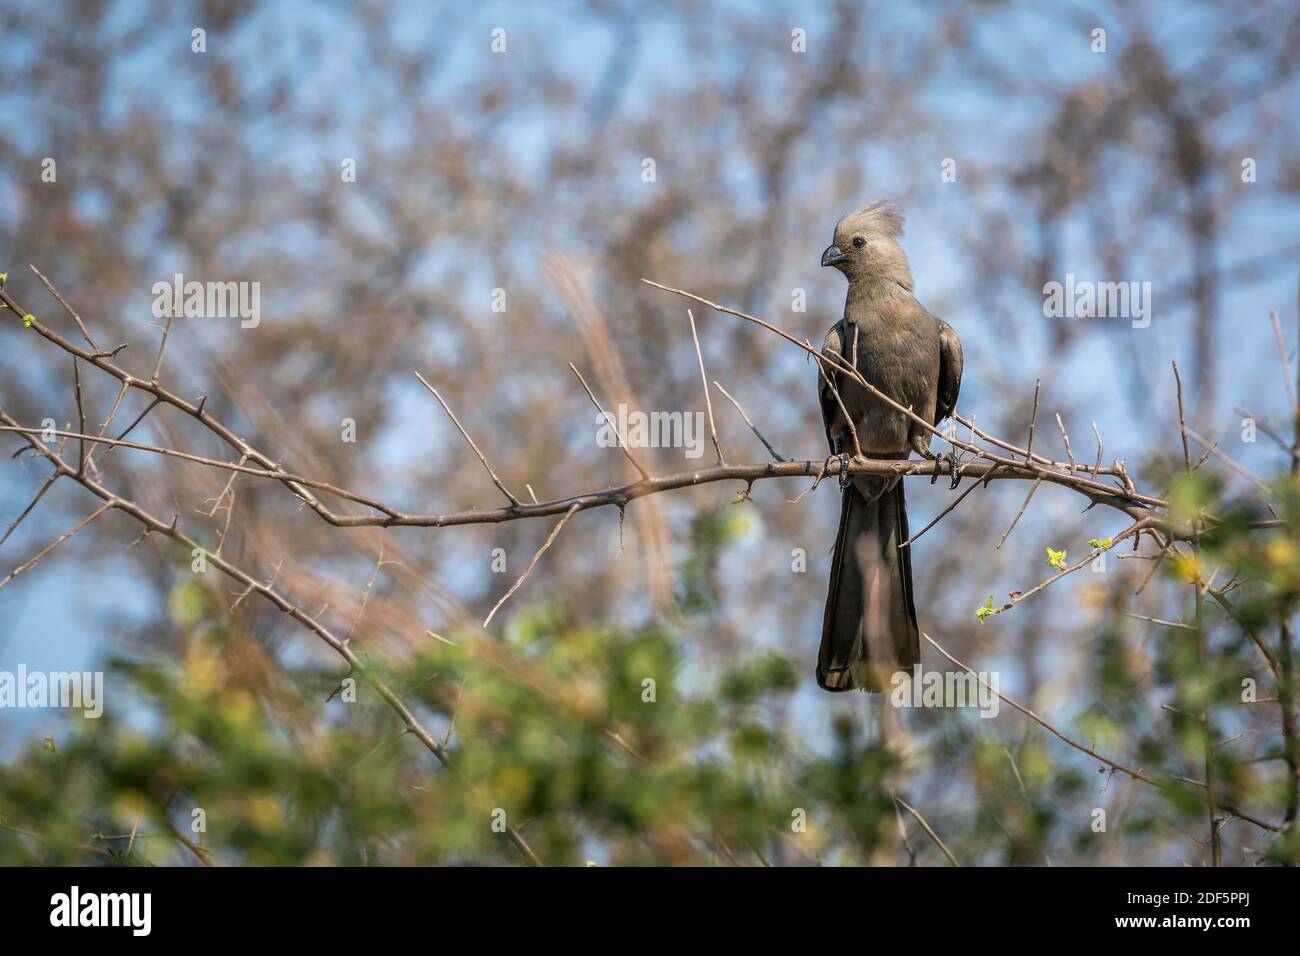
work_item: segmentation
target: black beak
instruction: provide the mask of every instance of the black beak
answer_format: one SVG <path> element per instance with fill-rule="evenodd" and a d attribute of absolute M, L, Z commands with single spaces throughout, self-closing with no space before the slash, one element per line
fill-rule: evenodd
<path fill-rule="evenodd" d="M 830 266 L 834 266 L 846 260 L 847 256 L 835 245 L 830 245 L 823 253 L 821 260 L 822 267 Z"/>

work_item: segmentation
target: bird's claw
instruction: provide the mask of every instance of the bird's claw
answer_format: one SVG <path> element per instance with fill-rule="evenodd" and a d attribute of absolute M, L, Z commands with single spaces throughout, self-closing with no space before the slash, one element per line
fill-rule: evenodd
<path fill-rule="evenodd" d="M 939 475 L 943 473 L 945 463 L 947 467 L 947 472 L 951 479 L 950 489 L 956 489 L 960 480 L 959 463 L 957 456 L 950 452 L 944 452 L 937 455 L 927 454 L 927 458 L 935 463 L 935 469 L 931 476 L 931 484 L 937 483 Z"/>
<path fill-rule="evenodd" d="M 846 453 L 841 452 L 837 457 L 840 465 L 839 478 L 839 486 L 842 491 L 847 489 L 852 483 L 852 477 L 848 471 L 848 467 L 851 460 L 850 456 Z"/>
<path fill-rule="evenodd" d="M 936 460 L 940 465 L 946 461 L 948 465 L 948 473 L 951 479 L 950 490 L 957 488 L 961 478 L 959 470 L 959 462 L 956 454 L 949 452 L 944 452 L 938 456 Z M 932 483 L 936 480 L 941 469 L 936 467 L 936 472 L 932 479 Z"/>
<path fill-rule="evenodd" d="M 838 475 L 838 482 L 841 490 L 846 489 L 852 482 L 852 477 L 848 472 L 848 467 L 852 457 L 846 453 L 840 452 L 827 456 L 824 461 L 821 472 L 817 479 L 818 483 L 830 475 L 830 463 L 835 460 L 839 464 Z"/>

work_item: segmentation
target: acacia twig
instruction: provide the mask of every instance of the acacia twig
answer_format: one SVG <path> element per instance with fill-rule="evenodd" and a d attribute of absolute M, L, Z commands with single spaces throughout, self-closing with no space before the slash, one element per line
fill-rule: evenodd
<path fill-rule="evenodd" d="M 692 311 L 688 308 L 687 312 L 705 396 L 708 418 L 714 446 L 717 454 L 718 464 L 722 465 L 726 464 L 720 445 L 714 420 L 708 381 L 705 371 L 699 340 Z"/>
<path fill-rule="evenodd" d="M 1032 451 L 1039 403 L 1041 380 L 1036 378 L 1030 425 L 1029 426 L 1028 438 L 1025 451 L 1025 456 L 1027 461 L 1032 461 Z"/>
<path fill-rule="evenodd" d="M 996 548 L 1000 550 L 1010 534 L 1026 510 L 1032 498 L 1042 483 L 1041 477 L 1035 479 L 1028 492 L 1019 509 L 1013 518 L 1010 524 L 1000 539 Z"/>
<path fill-rule="evenodd" d="M 644 479 L 649 479 L 649 475 L 632 454 L 612 415 L 604 409 L 580 372 L 571 361 L 568 365 L 582 385 L 590 400 L 613 431 L 620 447 L 628 461 L 632 464 Z"/>
<path fill-rule="evenodd" d="M 715 380 L 713 384 L 733 405 L 741 416 L 745 423 L 766 448 L 774 461 L 779 462 L 787 460 L 778 453 L 752 422 L 739 402 L 724 388 Z"/>
<path fill-rule="evenodd" d="M 0 589 L 5 586 L 18 576 L 36 566 L 42 559 L 56 548 L 103 515 L 110 508 L 106 503 L 70 530 L 61 535 L 30 559 L 17 567 L 10 574 L 0 581 Z"/>
<path fill-rule="evenodd" d="M 898 804 L 912 816 L 943 853 L 954 867 L 960 866 L 956 859 L 934 830 L 926 821 L 919 812 L 896 794 L 890 793 L 894 800 Z"/>
<path fill-rule="evenodd" d="M 482 627 L 486 629 L 497 612 L 501 607 L 518 589 L 524 582 L 544 553 L 549 549 L 561 530 L 571 517 L 579 510 L 576 503 L 569 509 L 555 526 L 541 548 L 535 553 L 524 572 L 500 600 L 496 603 L 483 622 Z"/>
<path fill-rule="evenodd" d="M 491 479 L 512 504 L 517 505 L 521 503 L 506 487 L 491 467 L 486 458 L 439 393 L 417 370 L 415 376 L 433 395 L 451 419 L 490 475 Z"/>

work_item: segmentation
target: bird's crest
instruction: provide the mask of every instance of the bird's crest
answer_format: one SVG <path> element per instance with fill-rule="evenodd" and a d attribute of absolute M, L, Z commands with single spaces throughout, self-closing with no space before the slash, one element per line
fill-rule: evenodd
<path fill-rule="evenodd" d="M 896 239 L 903 235 L 905 220 L 889 197 L 883 197 L 858 208 L 846 215 L 840 222 L 854 229 L 882 233 Z"/>

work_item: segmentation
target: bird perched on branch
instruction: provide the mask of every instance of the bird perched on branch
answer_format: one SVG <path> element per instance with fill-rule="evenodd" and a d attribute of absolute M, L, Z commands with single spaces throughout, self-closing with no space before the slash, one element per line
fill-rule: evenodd
<path fill-rule="evenodd" d="M 913 296 L 913 283 L 906 256 L 898 242 L 905 222 L 895 208 L 882 199 L 849 212 L 836 225 L 833 243 L 822 254 L 821 265 L 839 270 L 849 280 L 844 315 L 827 334 L 822 352 L 848 367 L 895 402 L 934 426 L 954 413 L 963 367 L 961 344 L 951 326 L 929 313 Z M 898 549 L 909 537 L 903 479 L 859 475 L 849 480 L 841 468 L 842 501 L 816 674 L 819 685 L 828 691 L 883 690 L 896 670 L 910 670 L 920 659 L 919 633 L 914 602 L 910 548 Z M 832 456 L 864 455 L 869 458 L 908 458 L 911 451 L 935 460 L 929 449 L 931 433 L 903 412 L 889 405 L 830 362 L 819 359 L 819 400 Z M 955 486 L 957 476 L 955 459 L 948 459 Z"/>

